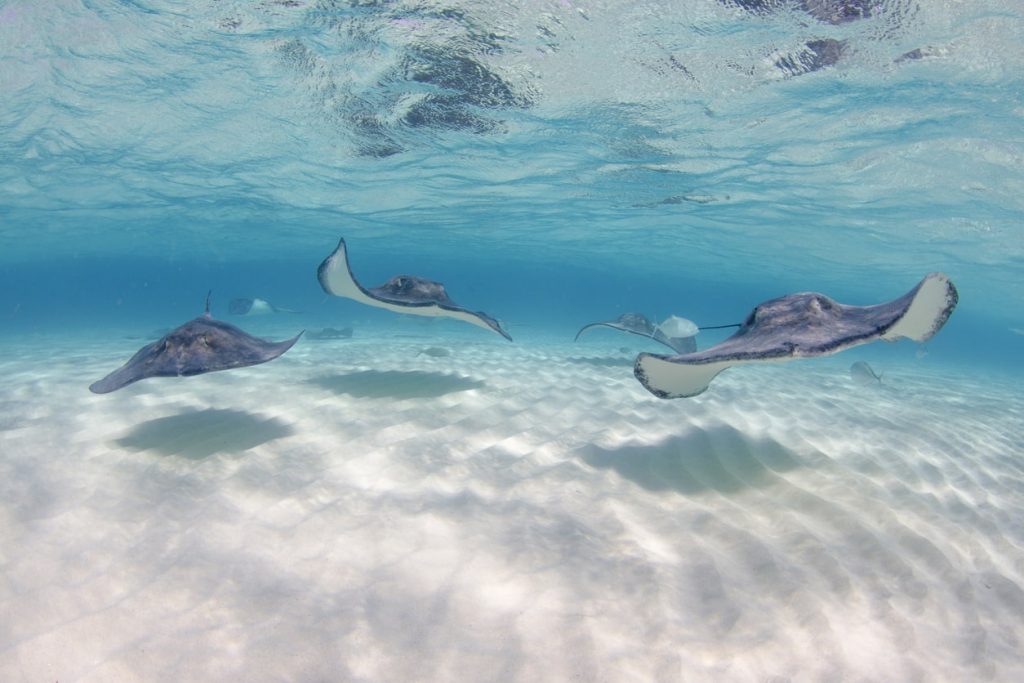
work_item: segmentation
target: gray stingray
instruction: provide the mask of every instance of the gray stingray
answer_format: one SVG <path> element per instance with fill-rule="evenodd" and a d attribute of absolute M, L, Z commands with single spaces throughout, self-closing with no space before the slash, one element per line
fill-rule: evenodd
<path fill-rule="evenodd" d="M 454 303 L 447 294 L 443 284 L 415 276 L 401 275 L 393 277 L 381 286 L 366 289 L 356 281 L 349 264 L 345 240 L 341 239 L 335 251 L 322 262 L 318 269 L 318 279 L 325 292 L 332 295 L 351 299 L 360 303 L 396 312 L 429 317 L 445 317 L 459 320 L 494 331 L 511 341 L 511 336 L 503 329 L 497 320 L 484 313 L 470 311 Z"/>
<path fill-rule="evenodd" d="M 246 298 L 235 298 L 230 301 L 228 308 L 230 314 L 237 315 L 261 315 L 275 313 L 300 313 L 298 311 L 276 306 L 267 301 L 257 298 L 250 299 Z"/>
<path fill-rule="evenodd" d="M 863 385 L 880 385 L 882 381 L 882 375 L 876 374 L 869 364 L 863 361 L 857 361 L 850 366 L 849 371 L 852 380 L 857 383 Z"/>
<path fill-rule="evenodd" d="M 137 381 L 151 377 L 189 376 L 261 364 L 279 357 L 293 346 L 302 334 L 283 342 L 272 342 L 253 337 L 235 326 L 212 318 L 209 312 L 208 296 L 205 313 L 173 330 L 160 339 L 141 348 L 121 367 L 88 387 L 93 393 L 102 394 L 114 391 Z"/>
<path fill-rule="evenodd" d="M 690 353 L 697 350 L 696 339 L 692 336 L 684 337 L 669 337 L 657 326 L 653 324 L 647 317 L 639 313 L 624 313 L 615 320 L 598 322 L 586 325 L 577 332 L 574 341 L 578 340 L 583 333 L 591 328 L 603 326 L 649 338 L 665 345 L 679 353 Z"/>
<path fill-rule="evenodd" d="M 762 303 L 753 310 L 734 335 L 714 346 L 701 352 L 670 356 L 641 353 L 634 363 L 634 375 L 652 393 L 661 398 L 675 398 L 696 396 L 706 390 L 715 376 L 730 366 L 741 364 L 788 361 L 792 359 L 830 354 L 879 339 L 890 341 L 905 337 L 918 341 L 926 341 L 936 334 L 947 321 L 958 301 L 957 289 L 944 273 L 931 273 L 906 294 L 890 302 L 869 306 L 852 306 L 839 303 L 822 294 L 811 292 L 788 295 Z"/>

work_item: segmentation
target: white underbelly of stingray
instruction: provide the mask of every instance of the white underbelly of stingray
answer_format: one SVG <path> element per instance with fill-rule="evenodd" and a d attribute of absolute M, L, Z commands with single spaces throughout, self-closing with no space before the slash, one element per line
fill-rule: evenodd
<path fill-rule="evenodd" d="M 684 398 L 696 396 L 704 392 L 715 377 L 729 367 L 755 363 L 780 363 L 794 359 L 790 357 L 752 360 L 729 360 L 699 364 L 676 363 L 651 355 L 644 355 L 637 359 L 637 367 L 646 379 L 641 382 L 651 391 L 666 398 Z"/>
<path fill-rule="evenodd" d="M 910 305 L 898 322 L 882 335 L 883 339 L 891 341 L 904 337 L 917 341 L 926 341 L 937 331 L 940 321 L 950 308 L 949 289 L 949 279 L 943 274 L 935 274 L 927 277 L 914 297 Z"/>

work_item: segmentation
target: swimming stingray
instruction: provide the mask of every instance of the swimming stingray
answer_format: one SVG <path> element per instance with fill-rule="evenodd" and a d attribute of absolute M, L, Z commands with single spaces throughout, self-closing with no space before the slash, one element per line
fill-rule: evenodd
<path fill-rule="evenodd" d="M 669 324 L 664 327 L 655 325 L 645 316 L 639 313 L 625 313 L 615 320 L 598 322 L 586 325 L 577 332 L 573 341 L 577 341 L 582 334 L 589 329 L 602 326 L 650 338 L 669 347 L 678 353 L 690 353 L 696 351 L 697 347 L 694 336 L 697 332 L 696 326 L 690 323 L 693 327 L 693 333 L 688 336 L 668 336 L 663 329 L 673 332 L 681 331 L 674 321 L 681 321 L 690 322 L 673 316 L 664 322 Z"/>
<path fill-rule="evenodd" d="M 283 342 L 271 342 L 253 337 L 233 325 L 211 318 L 208 295 L 204 314 L 173 330 L 159 340 L 142 347 L 125 365 L 88 387 L 93 392 L 99 394 L 108 393 L 140 380 L 151 377 L 189 376 L 261 364 L 279 357 L 293 346 L 302 334 Z"/>
<path fill-rule="evenodd" d="M 819 293 L 810 292 L 788 295 L 762 303 L 753 310 L 734 335 L 705 351 L 673 356 L 662 356 L 645 353 L 638 355 L 634 367 L 634 375 L 652 393 L 661 398 L 691 397 L 703 393 L 716 375 L 732 365 L 763 362 L 776 362 L 835 353 L 851 347 L 880 339 L 891 341 L 904 337 L 919 341 L 927 341 L 942 328 L 957 304 L 959 293 L 944 273 L 931 273 L 906 294 L 892 301 L 872 306 L 852 306 L 839 303 Z"/>
<path fill-rule="evenodd" d="M 228 308 L 230 314 L 237 315 L 260 315 L 274 313 L 300 313 L 298 311 L 293 310 L 276 306 L 267 301 L 257 298 L 250 299 L 246 298 L 238 298 L 230 300 Z"/>
<path fill-rule="evenodd" d="M 393 277 L 381 286 L 366 289 L 356 281 L 349 265 L 345 240 L 341 239 L 335 251 L 322 262 L 318 269 L 318 279 L 322 287 L 328 294 L 351 299 L 360 303 L 396 312 L 431 317 L 444 317 L 456 319 L 494 331 L 511 341 L 510 335 L 502 328 L 497 320 L 484 313 L 470 311 L 453 303 L 441 283 L 414 276 L 402 275 Z"/>

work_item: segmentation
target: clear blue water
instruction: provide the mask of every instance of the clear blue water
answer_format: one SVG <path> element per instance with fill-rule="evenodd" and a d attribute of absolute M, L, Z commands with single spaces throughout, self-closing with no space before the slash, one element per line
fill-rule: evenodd
<path fill-rule="evenodd" d="M 817 290 L 849 303 L 874 303 L 900 295 L 929 271 L 946 271 L 960 288 L 961 302 L 951 322 L 928 348 L 933 362 L 982 363 L 999 372 L 1020 371 L 1024 310 L 1024 11 L 1017 2 L 733 2 L 726 0 L 645 3 L 591 2 L 458 3 L 289 1 L 256 3 L 65 0 L 0 2 L 0 310 L 3 336 L 16 340 L 28 335 L 171 326 L 196 314 L 208 289 L 214 290 L 214 312 L 224 316 L 229 298 L 257 296 L 310 313 L 312 325 L 363 315 L 353 305 L 323 296 L 314 269 L 342 235 L 351 242 L 356 272 L 370 284 L 402 271 L 443 280 L 456 300 L 505 320 L 527 344 L 532 332 L 568 337 L 584 323 L 636 309 L 656 318 L 673 312 L 707 325 L 737 321 L 757 302 L 792 291 Z"/>

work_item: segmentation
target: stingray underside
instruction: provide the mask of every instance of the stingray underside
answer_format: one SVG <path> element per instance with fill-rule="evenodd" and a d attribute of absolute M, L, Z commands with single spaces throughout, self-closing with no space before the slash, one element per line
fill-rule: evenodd
<path fill-rule="evenodd" d="M 931 273 L 906 294 L 892 301 L 872 306 L 848 306 L 814 292 L 789 295 L 762 303 L 754 309 L 736 333 L 721 343 L 701 352 L 671 356 L 642 353 L 636 359 L 633 372 L 643 386 L 660 398 L 692 397 L 702 393 L 719 373 L 732 366 L 742 364 L 786 361 L 798 358 L 833 354 L 851 347 L 881 339 L 893 341 L 902 337 L 925 342 L 942 328 L 957 304 L 958 294 L 952 282 L 943 273 Z"/>
<path fill-rule="evenodd" d="M 296 310 L 280 307 L 262 299 L 256 298 L 251 299 L 247 298 L 237 298 L 230 301 L 228 307 L 229 313 L 236 315 L 249 315 L 247 316 L 281 313 L 295 314 L 301 312 Z"/>
<path fill-rule="evenodd" d="M 379 287 L 365 288 L 355 278 L 348 261 L 346 244 L 343 237 L 334 252 L 319 265 L 317 276 L 322 288 L 329 294 L 353 300 L 363 304 L 395 312 L 428 317 L 442 317 L 455 319 L 497 332 L 508 340 L 513 340 L 496 319 L 482 312 L 473 312 L 454 303 L 441 283 L 414 276 L 402 275 L 394 277 Z"/>

